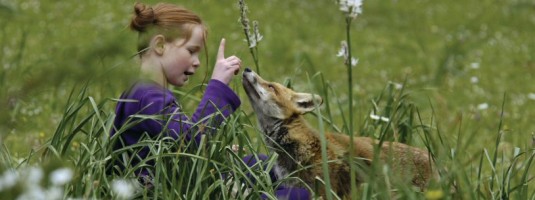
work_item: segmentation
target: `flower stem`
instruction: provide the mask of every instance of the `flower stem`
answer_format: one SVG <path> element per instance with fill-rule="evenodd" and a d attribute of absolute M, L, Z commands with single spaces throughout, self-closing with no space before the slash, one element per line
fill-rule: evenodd
<path fill-rule="evenodd" d="M 353 155 L 354 144 L 354 140 L 353 135 L 354 137 L 353 118 L 353 90 L 352 69 L 352 65 L 351 42 L 351 33 L 350 35 L 351 27 L 351 22 L 352 18 L 346 15 L 346 29 L 347 51 L 347 59 L 346 63 L 348 78 L 348 87 L 349 107 L 348 111 L 349 119 L 349 130 L 348 130 L 350 138 L 350 157 L 349 155 L 350 170 L 351 190 L 354 194 L 357 190 L 356 183 L 356 173 L 355 166 L 353 161 L 355 155 Z M 354 196 L 356 197 L 356 193 Z"/>

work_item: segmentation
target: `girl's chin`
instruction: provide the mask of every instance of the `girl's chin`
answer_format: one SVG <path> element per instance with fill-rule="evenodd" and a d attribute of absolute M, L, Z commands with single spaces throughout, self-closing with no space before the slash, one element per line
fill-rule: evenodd
<path fill-rule="evenodd" d="M 173 82 L 167 82 L 171 85 L 172 85 L 176 87 L 180 87 L 184 86 L 187 82 L 188 81 L 175 81 Z"/>
<path fill-rule="evenodd" d="M 174 86 L 179 87 L 183 86 L 187 84 L 189 80 L 188 77 L 181 77 L 176 79 L 172 82 L 169 82 Z"/>

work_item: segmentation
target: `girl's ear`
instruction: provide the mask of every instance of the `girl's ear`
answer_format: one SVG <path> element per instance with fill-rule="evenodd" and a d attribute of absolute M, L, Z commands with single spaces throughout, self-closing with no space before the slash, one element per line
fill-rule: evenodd
<path fill-rule="evenodd" d="M 151 39 L 150 46 L 154 51 L 156 54 L 160 56 L 163 55 L 163 54 L 165 50 L 164 46 L 165 42 L 165 37 L 162 35 L 160 34 L 155 36 Z"/>

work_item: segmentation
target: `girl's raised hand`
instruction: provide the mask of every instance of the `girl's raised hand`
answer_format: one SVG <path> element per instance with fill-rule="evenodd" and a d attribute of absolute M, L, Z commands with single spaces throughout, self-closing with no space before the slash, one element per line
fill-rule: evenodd
<path fill-rule="evenodd" d="M 212 79 L 215 79 L 220 81 L 228 85 L 234 75 L 238 74 L 239 71 L 241 66 L 241 61 L 237 56 L 233 55 L 227 58 L 226 59 L 224 55 L 225 45 L 225 41 L 224 37 L 221 41 L 217 55 L 216 61 L 214 69 L 212 76 Z"/>

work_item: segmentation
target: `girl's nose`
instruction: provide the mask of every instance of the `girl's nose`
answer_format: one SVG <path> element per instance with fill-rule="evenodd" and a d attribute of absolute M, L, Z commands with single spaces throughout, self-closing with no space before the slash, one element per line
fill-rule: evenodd
<path fill-rule="evenodd" d="M 196 55 L 193 59 L 193 64 L 192 62 L 193 66 L 194 67 L 196 68 L 200 66 L 200 61 L 198 57 Z"/>

